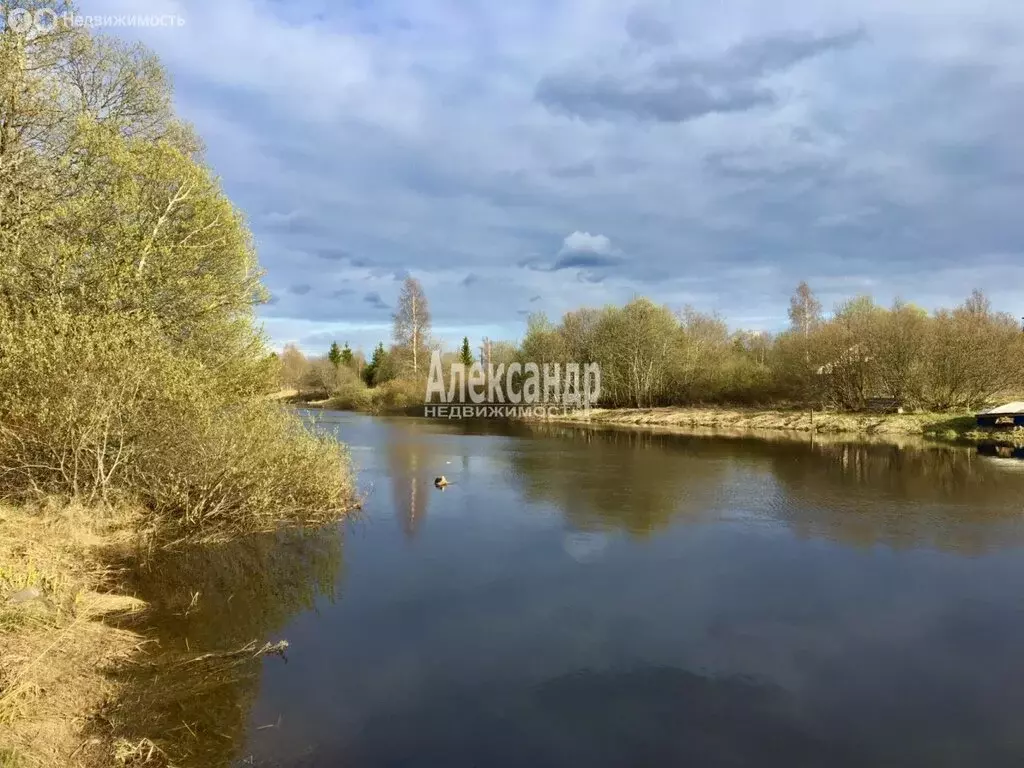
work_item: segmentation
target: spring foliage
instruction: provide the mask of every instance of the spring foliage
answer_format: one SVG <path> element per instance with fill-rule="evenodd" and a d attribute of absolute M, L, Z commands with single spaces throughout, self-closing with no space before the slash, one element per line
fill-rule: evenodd
<path fill-rule="evenodd" d="M 195 530 L 266 528 L 281 520 L 304 521 L 339 512 L 352 502 L 346 459 L 335 442 L 318 438 L 263 398 L 276 384 L 277 366 L 254 322 L 254 307 L 266 297 L 250 232 L 202 158 L 199 140 L 171 111 L 169 85 L 157 60 L 143 49 L 59 25 L 45 32 L 0 32 L 0 493 L 16 497 L 47 494 L 141 502 L 164 520 Z"/>
<path fill-rule="evenodd" d="M 876 305 L 870 297 L 859 297 L 840 304 L 827 318 L 807 284 L 801 282 L 790 304 L 791 328 L 777 335 L 729 330 L 724 319 L 687 309 L 676 312 L 640 297 L 623 306 L 568 312 L 557 325 L 539 315 L 531 318 L 519 353 L 522 359 L 542 362 L 597 361 L 602 367 L 602 404 L 615 407 L 647 407 L 707 403 L 796 404 L 855 411 L 865 409 L 873 398 L 884 398 L 906 408 L 938 411 L 975 408 L 999 396 L 1015 396 L 1024 391 L 1024 333 L 1010 314 L 993 311 L 987 299 L 977 290 L 959 307 L 931 312 L 897 301 L 890 309 Z"/>

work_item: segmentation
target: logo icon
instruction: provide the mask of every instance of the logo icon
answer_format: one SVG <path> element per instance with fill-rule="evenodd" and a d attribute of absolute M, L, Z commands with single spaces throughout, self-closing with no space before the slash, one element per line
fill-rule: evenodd
<path fill-rule="evenodd" d="M 60 18 L 55 10 L 47 8 L 43 8 L 32 11 L 22 8 L 8 10 L 5 21 L 7 27 L 13 31 L 21 34 L 49 32 L 58 26 Z"/>
<path fill-rule="evenodd" d="M 33 13 L 27 9 L 19 8 L 9 10 L 6 16 L 6 26 L 17 33 L 27 33 L 35 26 L 35 19 Z"/>
<path fill-rule="evenodd" d="M 33 15 L 34 21 L 34 27 L 36 32 L 47 32 L 56 28 L 59 20 L 58 14 L 55 10 L 46 8 L 36 10 Z"/>

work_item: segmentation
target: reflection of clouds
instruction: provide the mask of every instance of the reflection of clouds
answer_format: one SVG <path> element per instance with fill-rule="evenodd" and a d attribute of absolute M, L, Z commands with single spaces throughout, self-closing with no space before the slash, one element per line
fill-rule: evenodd
<path fill-rule="evenodd" d="M 574 532 L 565 535 L 563 546 L 567 554 L 579 563 L 586 563 L 596 561 L 604 555 L 608 545 L 608 537 L 603 533 L 580 532 Z"/>

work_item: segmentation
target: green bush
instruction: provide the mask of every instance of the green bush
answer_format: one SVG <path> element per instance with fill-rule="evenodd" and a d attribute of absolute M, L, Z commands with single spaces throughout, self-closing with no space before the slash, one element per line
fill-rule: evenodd
<path fill-rule="evenodd" d="M 338 410 L 366 410 L 370 408 L 372 403 L 370 390 L 355 372 L 347 366 L 339 366 L 335 377 L 334 390 L 329 402 L 329 407 Z"/>
<path fill-rule="evenodd" d="M 228 386 L 225 371 L 211 372 L 203 363 L 176 353 L 156 323 L 114 315 L 75 315 L 53 310 L 16 319 L 0 317 L 0 493 L 17 500 L 56 495 L 88 502 L 140 504 L 152 513 L 155 521 L 176 531 L 174 535 L 211 537 L 272 528 L 281 523 L 317 523 L 342 512 L 353 504 L 354 492 L 345 451 L 335 440 L 310 433 L 293 413 L 259 396 L 237 397 L 244 384 Z M 233 373 L 254 388 L 263 366 L 259 358 L 247 365 L 237 362 Z"/>
<path fill-rule="evenodd" d="M 424 405 L 426 386 L 426 379 L 398 378 L 385 382 L 371 391 L 372 401 L 372 409 L 377 412 L 386 411 L 402 411 Z"/>

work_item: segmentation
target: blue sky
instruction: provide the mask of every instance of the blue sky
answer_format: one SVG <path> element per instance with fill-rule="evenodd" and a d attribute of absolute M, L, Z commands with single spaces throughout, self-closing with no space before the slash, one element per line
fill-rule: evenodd
<path fill-rule="evenodd" d="M 407 272 L 421 279 L 432 305 L 436 335 L 453 346 L 461 337 L 519 338 L 528 312 L 542 310 L 554 318 L 572 307 L 621 303 L 640 293 L 667 304 L 720 312 L 734 327 L 776 329 L 785 325 L 789 294 L 805 278 L 826 305 L 866 291 L 885 303 L 898 296 L 930 308 L 958 303 L 976 286 L 988 292 L 997 308 L 1024 315 L 1024 17 L 1019 0 L 778 0 L 681 1 L 495 0 L 82 0 L 82 14 L 178 14 L 184 26 L 108 30 L 145 43 L 159 54 L 172 75 L 179 112 L 196 125 L 229 194 L 249 218 L 274 299 L 259 313 L 275 346 L 292 340 L 313 353 L 336 339 L 367 347 L 389 336 L 391 308 Z"/>

